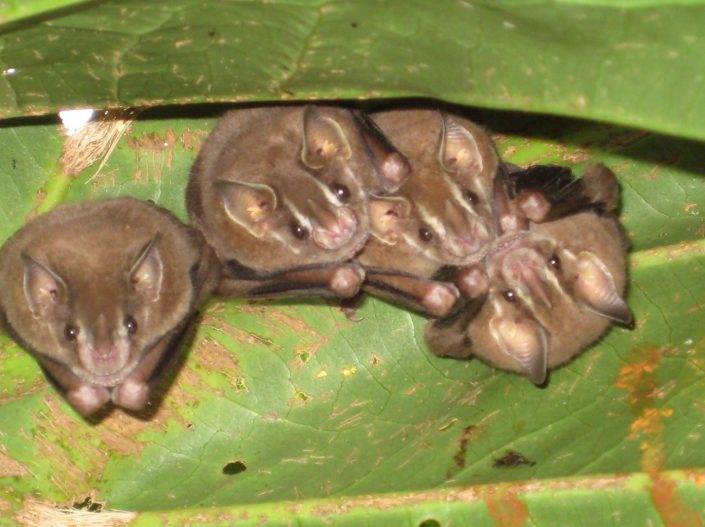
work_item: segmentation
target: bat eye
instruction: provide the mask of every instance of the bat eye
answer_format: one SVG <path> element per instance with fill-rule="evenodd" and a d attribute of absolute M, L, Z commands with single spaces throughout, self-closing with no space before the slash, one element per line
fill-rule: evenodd
<path fill-rule="evenodd" d="M 477 205 L 480 201 L 478 194 L 468 189 L 464 189 L 464 195 L 466 199 L 469 203 L 473 205 Z"/>
<path fill-rule="evenodd" d="M 561 262 L 560 258 L 556 255 L 554 254 L 548 258 L 548 264 L 552 267 L 557 270 L 561 270 Z"/>
<path fill-rule="evenodd" d="M 129 334 L 131 334 L 131 335 L 136 333 L 138 328 L 138 325 L 135 319 L 131 316 L 127 316 L 125 319 L 124 324 Z"/>
<path fill-rule="evenodd" d="M 79 334 L 80 330 L 76 325 L 70 323 L 65 325 L 64 331 L 64 335 L 67 341 L 72 342 L 76 340 Z"/>
<path fill-rule="evenodd" d="M 293 222 L 290 226 L 292 235 L 296 238 L 301 240 L 309 237 L 309 233 L 308 229 L 297 222 Z"/>
<path fill-rule="evenodd" d="M 502 294 L 503 297 L 507 302 L 514 303 L 517 301 L 517 297 L 515 292 L 513 290 L 509 289 L 510 290 L 505 290 Z"/>
<path fill-rule="evenodd" d="M 350 192 L 347 186 L 341 184 L 335 183 L 331 185 L 331 189 L 337 197 L 339 201 L 343 202 L 347 202 L 350 197 Z"/>
<path fill-rule="evenodd" d="M 423 227 L 421 227 L 418 232 L 419 237 L 422 241 L 426 242 L 430 242 L 433 238 L 434 236 L 432 232 L 427 228 Z"/>

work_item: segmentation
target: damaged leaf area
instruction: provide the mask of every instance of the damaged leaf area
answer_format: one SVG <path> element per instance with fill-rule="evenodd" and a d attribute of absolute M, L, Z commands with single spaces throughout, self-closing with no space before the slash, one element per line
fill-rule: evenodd
<path fill-rule="evenodd" d="M 245 522 L 296 514 L 305 524 L 338 515 L 375 514 L 390 525 L 439 525 L 470 512 L 490 524 L 519 525 L 565 514 L 552 485 L 574 497 L 593 489 L 584 506 L 607 517 L 637 513 L 659 524 L 678 525 L 679 517 L 698 522 L 703 503 L 703 420 L 705 393 L 705 302 L 703 221 L 700 213 L 705 204 L 705 179 L 698 175 L 696 162 L 705 155 L 704 145 L 599 124 L 488 112 L 474 116 L 494 132 L 501 154 L 517 164 L 562 163 L 581 171 L 589 161 L 602 161 L 615 169 L 623 189 L 623 219 L 633 245 L 629 301 L 638 322 L 634 332 L 615 327 L 604 340 L 566 367 L 552 373 L 549 385 L 541 390 L 518 376 L 493 370 L 480 362 L 435 358 L 423 344 L 424 318 L 378 300 L 366 299 L 352 322 L 336 304 L 320 301 L 210 301 L 203 310 L 198 324 L 163 379 L 155 404 L 139 416 L 115 410 L 92 424 L 76 415 L 45 380 L 33 360 L 5 336 L 0 342 L 0 507 L 22 525 L 37 505 L 96 514 L 117 511 L 143 511 L 136 521 L 148 525 L 167 510 L 193 510 L 167 513 L 177 522 L 221 513 Z M 19 201 L 1 197 L 4 239 L 44 204 L 49 187 L 57 203 L 129 194 L 164 205 L 184 219 L 183 192 L 190 164 L 221 109 L 210 108 L 175 118 L 146 110 L 133 122 L 106 156 L 74 177 L 64 174 L 59 163 L 63 140 L 58 123 L 42 122 L 0 130 L 8 139 L 0 171 Z M 378 495 L 373 506 L 353 496 Z"/>
<path fill-rule="evenodd" d="M 51 113 L 67 107 L 118 107 L 234 101 L 335 98 L 436 97 L 462 104 L 593 118 L 686 137 L 705 139 L 705 39 L 700 26 L 705 10 L 702 0 L 679 1 L 675 3 L 584 1 L 455 0 L 444 3 L 444 9 L 416 0 L 401 11 L 396 4 L 370 0 L 350 1 L 294 0 L 221 2 L 196 0 L 110 1 L 37 0 L 0 3 L 0 22 L 7 21 L 11 30 L 0 34 L 0 117 Z"/>

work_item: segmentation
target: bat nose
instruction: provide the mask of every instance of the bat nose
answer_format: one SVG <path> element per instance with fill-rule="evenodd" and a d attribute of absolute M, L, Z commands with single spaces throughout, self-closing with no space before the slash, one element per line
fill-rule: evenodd
<path fill-rule="evenodd" d="M 450 201 L 446 203 L 446 216 L 452 234 L 448 236 L 446 245 L 450 254 L 454 257 L 462 259 L 472 256 L 480 250 L 489 240 L 489 231 L 484 221 L 479 218 L 473 217 L 469 217 L 465 211 Z"/>
<path fill-rule="evenodd" d="M 92 338 L 88 337 L 78 345 L 78 355 L 79 361 L 82 367 L 93 374 L 99 376 L 106 376 L 114 374 L 118 372 L 125 366 L 128 356 L 113 340 L 112 333 L 106 317 L 101 313 L 97 318 L 93 326 Z"/>
<path fill-rule="evenodd" d="M 484 247 L 489 240 L 489 232 L 484 222 L 477 220 L 472 221 L 455 229 L 455 234 L 449 236 L 447 246 L 451 255 L 458 258 L 466 258 L 472 256 Z"/>
<path fill-rule="evenodd" d="M 551 292 L 548 286 L 536 270 L 532 269 L 525 269 L 523 275 L 522 274 L 523 283 L 531 294 L 531 296 L 537 299 L 549 309 L 553 307 L 551 299 Z"/>
<path fill-rule="evenodd" d="M 357 229 L 357 219 L 353 211 L 347 207 L 339 207 L 334 212 L 326 209 L 317 204 L 312 200 L 310 200 L 311 207 L 314 212 L 315 218 L 319 225 L 314 228 L 312 234 L 314 242 L 320 247 L 327 250 L 336 250 L 341 248 L 351 240 Z"/>
<path fill-rule="evenodd" d="M 503 265 L 502 273 L 509 286 L 518 290 L 523 299 L 532 305 L 536 302 L 539 302 L 548 308 L 552 308 L 551 290 L 546 280 L 546 274 L 545 263 L 534 250 L 526 248 L 520 248 L 515 250 L 507 256 Z"/>
<path fill-rule="evenodd" d="M 98 317 L 95 325 L 94 336 L 94 352 L 97 357 L 102 360 L 108 360 L 114 353 L 114 348 L 113 348 L 110 336 L 110 332 L 105 315 L 101 313 Z"/>

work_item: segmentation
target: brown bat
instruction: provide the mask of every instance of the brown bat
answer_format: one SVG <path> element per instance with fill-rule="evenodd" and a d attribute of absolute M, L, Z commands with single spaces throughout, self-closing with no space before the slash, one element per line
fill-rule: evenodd
<path fill-rule="evenodd" d="M 219 265 L 215 255 L 197 230 L 184 226 L 170 211 L 129 197 L 104 201 L 62 206 L 29 222 L 6 242 L 0 251 L 0 315 L 9 334 L 34 355 L 46 373 L 64 392 L 69 403 L 82 415 L 93 414 L 109 402 L 129 410 L 139 410 L 145 407 L 150 394 L 150 381 L 157 367 L 194 316 L 197 308 L 216 287 L 219 277 Z"/>
<path fill-rule="evenodd" d="M 203 233 L 218 255 L 224 268 L 219 293 L 228 296 L 265 296 L 300 293 L 333 294 L 348 298 L 356 293 L 365 275 L 359 265 L 347 262 L 362 248 L 369 234 L 369 216 L 366 187 L 383 190 L 398 184 L 404 178 L 404 167 L 383 155 L 374 133 L 369 133 L 364 141 L 358 119 L 349 111 L 341 108 L 304 106 L 279 106 L 233 110 L 224 116 L 206 140 L 193 166 L 186 194 L 190 221 Z"/>
<path fill-rule="evenodd" d="M 619 189 L 614 175 L 605 166 L 589 166 L 581 182 L 564 179 L 563 185 L 570 184 L 573 189 L 563 197 L 581 205 L 574 214 L 553 212 L 555 193 L 528 184 L 548 206 L 543 219 L 555 214 L 560 218 L 542 223 L 528 222 L 528 230 L 511 227 L 522 223 L 527 218 L 518 212 L 513 219 L 507 210 L 521 210 L 521 205 L 505 196 L 497 196 L 508 207 L 499 213 L 509 220 L 500 223 L 504 234 L 494 242 L 484 261 L 487 283 L 463 307 L 448 317 L 432 322 L 427 326 L 426 339 L 432 351 L 440 356 L 463 357 L 476 356 L 499 368 L 524 374 L 537 385 L 545 382 L 547 371 L 569 361 L 604 334 L 613 320 L 627 326 L 632 324 L 632 314 L 624 299 L 627 281 L 625 236 L 614 215 L 619 203 Z M 548 177 L 540 178 L 545 182 L 565 175 L 555 171 Z"/>
<path fill-rule="evenodd" d="M 389 196 L 370 196 L 371 238 L 358 259 L 368 274 L 363 288 L 374 294 L 404 303 L 435 316 L 443 316 L 449 312 L 458 297 L 458 292 L 453 285 L 432 280 L 433 275 L 444 265 L 464 266 L 482 260 L 491 239 L 493 226 L 491 204 L 493 181 L 499 166 L 499 160 L 490 136 L 468 120 L 431 110 L 395 110 L 372 114 L 372 119 L 393 145 L 405 156 L 411 171 L 404 184 Z"/>

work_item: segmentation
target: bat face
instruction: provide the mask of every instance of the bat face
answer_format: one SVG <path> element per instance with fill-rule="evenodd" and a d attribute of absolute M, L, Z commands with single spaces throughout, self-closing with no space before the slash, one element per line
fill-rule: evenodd
<path fill-rule="evenodd" d="M 276 107 L 237 110 L 227 113 L 205 142 L 194 165 L 187 192 L 187 206 L 191 220 L 204 234 L 223 262 L 235 261 L 238 266 L 261 272 L 276 272 L 300 266 L 337 262 L 350 258 L 362 247 L 369 233 L 368 205 L 362 181 L 378 178 L 352 114 L 341 109 L 307 107 Z"/>
<path fill-rule="evenodd" d="M 93 414 L 111 399 L 116 405 L 132 410 L 144 408 L 149 396 L 149 382 L 157 364 L 201 302 L 216 286 L 218 278 L 217 260 L 200 236 L 165 210 L 152 205 L 125 198 L 101 202 L 62 207 L 29 223 L 7 242 L 0 253 L 0 264 L 5 270 L 0 298 L 4 319 L 11 333 L 35 355 L 45 370 L 64 391 L 69 402 L 83 415 Z"/>
<path fill-rule="evenodd" d="M 484 263 L 484 280 L 474 280 L 484 286 L 477 288 L 484 296 L 469 303 L 466 309 L 472 311 L 471 315 L 456 314 L 456 320 L 435 321 L 427 327 L 426 338 L 434 352 L 440 355 L 463 357 L 474 355 L 499 368 L 524 374 L 536 384 L 544 383 L 548 370 L 566 363 L 599 338 L 613 321 L 626 325 L 632 324 L 632 314 L 624 299 L 627 278 L 625 239 L 616 219 L 611 215 L 587 210 L 542 223 L 527 222 L 528 230 L 510 229 L 493 243 Z M 611 212 L 616 208 L 615 196 L 596 192 L 594 196 L 605 197 Z M 585 173 L 589 183 L 598 171 L 591 169 L 592 177 Z"/>
<path fill-rule="evenodd" d="M 432 316 L 446 316 L 453 308 L 460 294 L 454 285 L 429 279 L 442 267 L 450 265 L 465 266 L 481 261 L 493 236 L 492 201 L 492 187 L 495 175 L 499 168 L 499 161 L 490 137 L 469 121 L 430 110 L 396 110 L 373 114 L 371 120 L 375 128 L 397 154 L 389 157 L 391 166 L 399 165 L 398 154 L 403 156 L 406 177 L 396 191 L 383 195 L 370 195 L 370 223 L 372 236 L 357 259 L 366 268 L 367 278 L 364 288 L 372 293 L 422 311 Z"/>
<path fill-rule="evenodd" d="M 389 196 L 371 197 L 370 205 L 372 235 L 387 246 L 389 265 L 378 261 L 377 266 L 392 265 L 397 259 L 397 251 L 417 254 L 418 259 L 436 263 L 436 268 L 441 265 L 464 265 L 481 258 L 492 234 L 491 199 L 492 182 L 498 163 L 489 137 L 468 121 L 427 110 L 396 110 L 372 115 L 380 129 L 408 160 L 411 172 L 399 190 Z M 402 264 L 408 269 L 409 261 Z M 483 148 L 478 147 L 478 142 L 483 143 Z"/>
<path fill-rule="evenodd" d="M 468 324 L 452 327 L 430 324 L 427 330 L 427 338 L 431 347 L 442 355 L 461 356 L 474 355 L 499 368 L 524 374 L 537 384 L 543 384 L 548 370 L 567 362 L 601 336 L 613 320 L 626 325 L 632 322 L 631 313 L 623 298 L 626 282 L 624 241 L 616 221 L 588 212 L 570 216 L 554 222 L 533 225 L 531 232 L 498 241 L 488 256 L 486 268 L 490 286 L 483 306 Z M 459 346 L 457 336 L 448 335 L 457 331 L 465 335 L 465 343 Z M 453 349 L 446 349 L 446 341 L 455 343 Z"/>

